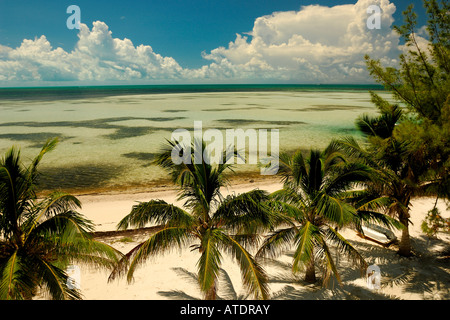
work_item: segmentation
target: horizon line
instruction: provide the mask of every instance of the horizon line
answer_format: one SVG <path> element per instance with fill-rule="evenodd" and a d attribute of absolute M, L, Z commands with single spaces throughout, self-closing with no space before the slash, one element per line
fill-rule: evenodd
<path fill-rule="evenodd" d="M 375 83 L 373 84 L 349 83 L 318 83 L 314 84 L 310 83 L 212 83 L 208 84 L 204 83 L 179 83 L 175 84 L 103 84 L 99 85 L 95 84 L 75 85 L 46 85 L 24 86 L 0 86 L 0 90 L 7 89 L 39 89 L 62 88 L 95 88 L 118 87 L 185 87 L 204 86 L 202 87 L 214 86 L 218 87 L 221 86 L 225 87 L 240 86 L 257 86 L 261 87 L 268 86 L 276 86 L 285 87 L 290 86 L 294 87 L 307 86 L 328 86 L 332 87 L 345 86 L 370 87 L 375 87 L 384 88 L 383 85 Z"/>

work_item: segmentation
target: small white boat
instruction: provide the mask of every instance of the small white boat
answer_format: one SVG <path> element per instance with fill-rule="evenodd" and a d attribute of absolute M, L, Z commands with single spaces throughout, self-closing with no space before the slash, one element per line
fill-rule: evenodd
<path fill-rule="evenodd" d="M 390 230 L 381 226 L 373 224 L 367 223 L 363 225 L 362 224 L 362 228 L 363 234 L 359 233 L 360 236 L 366 239 L 371 240 L 380 244 L 384 246 L 388 246 L 395 242 L 396 242 L 397 239 L 394 233 Z"/>

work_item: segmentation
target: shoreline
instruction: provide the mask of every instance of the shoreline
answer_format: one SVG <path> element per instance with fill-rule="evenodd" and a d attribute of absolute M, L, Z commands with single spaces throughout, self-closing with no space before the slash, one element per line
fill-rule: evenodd
<path fill-rule="evenodd" d="M 179 206 L 183 206 L 183 202 L 177 200 L 178 188 L 170 182 L 161 186 L 152 186 L 145 188 L 111 189 L 102 191 L 98 190 L 94 193 L 86 193 L 72 194 L 80 200 L 82 206 L 79 212 L 95 224 L 95 233 L 115 231 L 117 223 L 130 212 L 133 205 L 139 202 L 145 202 L 154 199 L 160 199 Z M 282 187 L 279 176 L 262 176 L 258 174 L 259 178 L 255 176 L 242 176 L 230 177 L 228 185 L 222 188 L 222 194 L 226 196 L 233 193 L 240 193 L 255 189 L 261 189 L 270 192 L 274 192 Z"/>
<path fill-rule="evenodd" d="M 113 223 L 117 223 L 130 212 L 132 206 L 139 202 L 144 202 L 154 199 L 160 199 L 179 206 L 183 206 L 182 202 L 177 200 L 179 189 L 168 178 L 146 184 L 127 186 L 94 188 L 90 189 L 60 190 L 77 197 L 81 203 L 81 208 L 79 212 L 86 216 L 88 219 L 92 220 L 97 228 L 92 232 L 95 234 L 117 231 Z M 229 174 L 227 185 L 223 187 L 222 194 L 225 196 L 232 193 L 240 193 L 249 191 L 255 189 L 265 190 L 269 192 L 273 192 L 282 188 L 281 178 L 277 175 L 262 175 L 258 172 L 247 172 L 243 173 Z M 417 196 L 412 199 L 411 204 L 411 213 L 421 209 L 422 212 L 420 221 L 410 221 L 420 229 L 421 222 L 425 218 L 427 211 L 432 208 L 436 198 L 429 196 Z M 447 209 L 443 200 L 439 199 L 441 214 L 445 217 L 450 217 L 450 210 Z M 38 197 L 45 196 L 48 191 L 44 190 L 38 193 Z M 428 210 L 423 210 L 426 206 Z"/>
<path fill-rule="evenodd" d="M 167 191 L 175 191 L 177 188 L 169 178 L 161 178 L 156 180 L 145 183 L 127 185 L 105 186 L 86 188 L 59 188 L 60 191 L 68 193 L 74 196 L 116 195 L 125 194 L 130 194 L 149 193 Z M 258 170 L 254 172 L 242 172 L 228 175 L 228 183 L 230 186 L 239 185 L 256 185 L 261 183 L 265 184 L 272 183 L 276 183 L 280 181 L 280 177 L 276 175 L 261 175 Z M 39 198 L 45 196 L 55 190 L 43 189 L 37 192 Z"/>

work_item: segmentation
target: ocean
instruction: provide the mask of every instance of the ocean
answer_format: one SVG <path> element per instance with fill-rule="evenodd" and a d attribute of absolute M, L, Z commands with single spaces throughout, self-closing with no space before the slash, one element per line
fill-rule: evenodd
<path fill-rule="evenodd" d="M 195 122 L 201 122 L 203 132 L 214 128 L 224 132 L 228 129 L 258 130 L 265 129 L 269 132 L 279 131 L 279 151 L 288 152 L 300 149 L 324 148 L 331 139 L 349 135 L 361 138 L 354 125 L 356 118 L 364 113 L 375 114 L 377 110 L 370 100 L 369 91 L 374 91 L 389 100 L 391 96 L 379 86 L 353 85 L 159 85 L 153 86 L 46 87 L 37 88 L 0 88 L 0 151 L 2 155 L 13 145 L 20 148 L 26 164 L 34 157 L 48 138 L 59 137 L 60 141 L 56 149 L 44 157 L 41 167 L 41 189 L 61 189 L 77 193 L 129 189 L 166 182 L 168 175 L 163 171 L 149 163 L 177 128 L 193 132 Z M 236 173 L 254 175 L 260 171 L 257 165 L 248 163 L 235 166 Z"/>

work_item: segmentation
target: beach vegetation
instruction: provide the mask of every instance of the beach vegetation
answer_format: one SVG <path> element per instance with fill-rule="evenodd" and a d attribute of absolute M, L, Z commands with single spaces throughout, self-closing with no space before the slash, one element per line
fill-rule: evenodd
<path fill-rule="evenodd" d="M 70 285 L 66 268 L 73 263 L 85 264 L 99 268 L 111 268 L 119 259 L 120 253 L 111 247 L 93 239 L 89 232 L 94 229 L 94 224 L 76 211 L 81 207 L 80 201 L 72 195 L 59 191 L 55 191 L 41 199 L 37 198 L 37 183 L 39 176 L 38 167 L 44 155 L 54 149 L 57 143 L 57 139 L 52 139 L 47 141 L 37 156 L 32 161 L 29 166 L 25 166 L 22 162 L 20 151 L 14 147 L 10 148 L 0 160 L 0 300 L 16 300 L 31 299 L 37 294 L 46 294 L 52 299 L 82 299 L 80 290 Z"/>
<path fill-rule="evenodd" d="M 195 140 L 189 148 L 177 142 L 170 141 L 161 153 L 154 159 L 153 163 L 167 170 L 173 182 L 179 189 L 178 201 L 184 201 L 183 208 L 158 199 L 140 203 L 134 206 L 129 214 L 119 222 L 118 229 L 126 229 L 132 227 L 140 228 L 148 224 L 155 224 L 160 226 L 159 230 L 126 254 L 111 274 L 110 281 L 126 272 L 127 280 L 131 282 L 136 268 L 150 258 L 158 254 L 162 254 L 175 248 L 184 249 L 189 245 L 192 251 L 197 251 L 200 256 L 197 263 L 199 288 L 207 300 L 217 299 L 217 286 L 224 254 L 231 256 L 239 265 L 244 286 L 255 299 L 269 299 L 268 277 L 262 266 L 255 259 L 249 250 L 257 248 L 264 230 L 270 229 L 281 216 L 272 212 L 266 204 L 268 192 L 257 189 L 240 194 L 232 194 L 225 197 L 221 194 L 221 188 L 226 186 L 228 182 L 227 175 L 233 172 L 233 164 L 227 164 L 228 157 L 238 155 L 236 151 L 230 152 L 225 151 L 220 155 L 223 161 L 217 164 L 207 162 L 209 154 L 204 143 Z M 175 164 L 172 160 L 172 152 L 174 148 L 193 160 Z M 201 150 L 203 155 L 201 163 L 194 161 L 196 150 Z"/>
<path fill-rule="evenodd" d="M 380 173 L 377 185 L 372 184 L 370 190 L 390 199 L 389 212 L 397 217 L 404 226 L 399 246 L 399 255 L 406 256 L 413 254 L 408 228 L 411 196 L 430 195 L 448 200 L 450 195 L 450 76 L 450 39 L 449 34 L 450 26 L 449 5 L 448 1 L 425 0 L 424 5 L 428 16 L 426 28 L 417 29 L 417 16 L 411 4 L 404 13 L 404 25 L 393 27 L 404 42 L 404 52 L 399 56 L 399 67 L 383 66 L 380 61 L 365 56 L 367 67 L 374 79 L 392 93 L 395 103 L 391 103 L 372 91 L 372 100 L 381 114 L 377 117 L 362 116 L 357 121 L 357 126 L 366 136 L 366 144 L 360 148 L 353 140 L 346 143 L 355 155 L 358 152 L 371 162 Z"/>
<path fill-rule="evenodd" d="M 399 254 L 406 256 L 411 255 L 411 243 L 409 233 L 409 212 L 412 198 L 422 194 L 429 184 L 427 173 L 429 169 L 424 163 L 423 155 L 411 150 L 409 142 L 395 136 L 394 131 L 404 115 L 402 109 L 397 105 L 381 102 L 376 95 L 372 96 L 379 109 L 380 115 L 376 116 L 363 115 L 356 120 L 357 128 L 364 134 L 365 143 L 360 143 L 351 137 L 344 138 L 335 141 L 336 145 L 349 156 L 363 161 L 376 172 L 370 181 L 365 181 L 365 189 L 359 193 L 359 204 L 369 203 L 373 209 L 378 210 L 396 218 L 402 225 L 402 234 L 399 244 Z"/>
<path fill-rule="evenodd" d="M 434 207 L 434 208 L 428 211 L 427 215 L 423 221 L 422 220 L 421 229 L 428 237 L 433 238 L 437 238 L 437 234 L 440 232 L 444 232 L 450 235 L 450 218 L 444 218 L 438 208 Z"/>
<path fill-rule="evenodd" d="M 360 269 L 363 273 L 367 267 L 367 263 L 355 247 L 338 232 L 342 229 L 348 227 L 361 228 L 361 215 L 348 200 L 355 197 L 353 190 L 357 183 L 370 180 L 372 172 L 371 168 L 361 162 L 348 162 L 334 144 L 330 144 L 324 151 L 310 150 L 309 154 L 304 155 L 300 150 L 292 155 L 280 154 L 280 168 L 277 174 L 281 177 L 284 188 L 271 194 L 271 206 L 274 211 L 282 212 L 287 218 L 282 225 L 268 235 L 258 252 L 257 257 L 275 258 L 285 251 L 294 246 L 292 269 L 293 273 L 305 272 L 305 281 L 311 283 L 316 282 L 316 265 L 323 271 L 323 281 L 325 285 L 333 274 L 340 283 L 340 277 L 335 260 L 333 246 L 338 252 L 348 255 Z M 366 210 L 364 219 L 369 220 L 369 216 L 390 226 L 389 218 Z"/>

